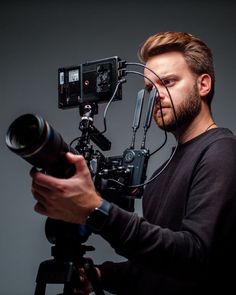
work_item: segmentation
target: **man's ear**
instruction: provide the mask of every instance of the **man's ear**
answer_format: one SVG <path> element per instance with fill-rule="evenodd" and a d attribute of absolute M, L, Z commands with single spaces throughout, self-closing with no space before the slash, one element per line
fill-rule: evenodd
<path fill-rule="evenodd" d="M 212 80 L 209 74 L 205 73 L 201 75 L 200 75 L 197 80 L 198 89 L 199 91 L 199 95 L 202 97 L 206 97 L 209 92 L 210 92 L 212 85 Z"/>

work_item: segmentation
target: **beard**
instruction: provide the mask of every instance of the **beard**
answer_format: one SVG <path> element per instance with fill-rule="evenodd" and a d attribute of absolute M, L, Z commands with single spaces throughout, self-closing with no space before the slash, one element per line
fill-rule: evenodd
<path fill-rule="evenodd" d="M 198 91 L 197 85 L 196 81 L 192 89 L 188 95 L 179 106 L 175 108 L 176 118 L 175 120 L 174 112 L 172 110 L 172 114 L 169 118 L 165 118 L 164 114 L 162 120 L 162 117 L 158 117 L 154 116 L 154 118 L 156 122 L 160 128 L 169 132 L 173 132 L 180 128 L 182 128 L 185 126 L 189 125 L 196 117 L 200 112 L 201 108 L 201 98 Z M 163 123 L 163 119 L 164 119 L 164 125 Z M 155 108 L 154 111 L 155 113 Z M 176 121 L 177 118 L 177 123 Z"/>

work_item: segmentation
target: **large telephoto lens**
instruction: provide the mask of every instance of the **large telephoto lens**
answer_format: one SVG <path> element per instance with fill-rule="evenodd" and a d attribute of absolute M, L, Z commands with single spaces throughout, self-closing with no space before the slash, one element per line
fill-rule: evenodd
<path fill-rule="evenodd" d="M 53 129 L 42 117 L 32 114 L 26 114 L 19 117 L 10 125 L 6 134 L 6 144 L 10 150 L 20 156 L 32 165 L 42 169 L 47 173 L 54 176 L 63 178 L 70 177 L 74 172 L 74 166 L 68 163 L 64 154 L 69 151 L 73 153 L 78 153 L 64 142 L 60 134 Z"/>

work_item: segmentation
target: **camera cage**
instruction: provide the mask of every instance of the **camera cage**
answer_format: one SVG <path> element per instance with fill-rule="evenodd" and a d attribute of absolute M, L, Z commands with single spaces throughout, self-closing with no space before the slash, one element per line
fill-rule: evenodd
<path fill-rule="evenodd" d="M 126 72 L 126 62 L 117 56 L 91 61 L 75 66 L 64 67 L 58 68 L 58 108 L 65 109 L 79 107 L 81 117 L 81 121 L 79 127 L 82 133 L 75 148 L 80 153 L 84 155 L 87 161 L 97 189 L 105 195 L 107 199 L 116 203 L 122 207 L 130 211 L 134 211 L 134 207 L 133 202 L 128 201 L 128 205 L 124 205 L 124 201 L 120 205 L 117 196 L 128 199 L 139 198 L 143 195 L 143 185 L 145 181 L 149 156 L 149 152 L 144 143 L 139 150 L 134 149 L 135 133 L 139 127 L 142 110 L 145 91 L 141 90 L 138 94 L 133 123 L 133 137 L 131 146 L 124 151 L 121 156 L 104 157 L 100 151 L 94 151 L 90 144 L 91 139 L 103 152 L 111 149 L 111 143 L 93 124 L 93 119 L 94 115 L 98 114 L 98 104 L 118 100 L 122 100 L 122 83 L 126 82 L 125 78 Z M 152 91 L 150 95 L 147 110 L 145 126 L 144 125 L 145 132 L 150 127 L 152 110 L 155 98 L 156 92 Z M 116 197 L 110 197 L 115 195 Z"/>

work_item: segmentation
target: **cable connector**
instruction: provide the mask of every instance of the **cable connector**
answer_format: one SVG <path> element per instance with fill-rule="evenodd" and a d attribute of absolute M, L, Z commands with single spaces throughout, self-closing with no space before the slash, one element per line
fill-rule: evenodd
<path fill-rule="evenodd" d="M 126 66 L 127 62 L 124 60 L 122 60 L 118 62 L 118 69 L 122 69 L 126 68 Z"/>
<path fill-rule="evenodd" d="M 124 69 L 119 69 L 118 72 L 118 78 L 120 79 L 125 77 L 126 75 L 126 70 Z"/>

